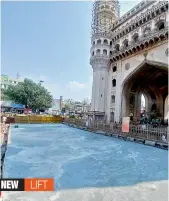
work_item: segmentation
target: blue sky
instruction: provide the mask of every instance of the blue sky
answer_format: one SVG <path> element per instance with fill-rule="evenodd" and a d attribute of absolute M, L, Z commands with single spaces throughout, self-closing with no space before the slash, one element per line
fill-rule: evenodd
<path fill-rule="evenodd" d="M 55 1 L 57 2 L 2 2 L 1 5 L 2 13 L 1 17 L 2 37 L 1 41 L 2 61 L 2 73 L 14 78 L 18 72 L 23 80 L 26 77 L 32 79 L 36 82 L 40 80 L 44 80 L 44 85 L 52 93 L 54 98 L 59 98 L 60 94 L 65 98 L 71 98 L 77 100 L 82 100 L 85 98 L 91 98 L 92 80 L 92 69 L 89 63 L 90 51 L 91 16 L 92 5 L 91 1 L 82 2 L 78 1 L 61 2 Z M 137 3 L 133 1 L 121 1 L 121 15 L 131 9 Z"/>

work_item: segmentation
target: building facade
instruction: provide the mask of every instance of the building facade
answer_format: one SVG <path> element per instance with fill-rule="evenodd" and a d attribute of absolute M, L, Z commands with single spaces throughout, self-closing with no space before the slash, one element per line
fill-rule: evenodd
<path fill-rule="evenodd" d="M 107 122 L 114 121 L 118 122 L 122 120 L 123 117 L 133 115 L 134 120 L 140 119 L 141 103 L 141 96 L 143 95 L 145 99 L 145 108 L 147 119 L 160 118 L 164 120 L 168 119 L 168 58 L 169 54 L 168 49 L 168 1 L 143 1 L 141 2 L 121 17 L 119 17 L 119 12 L 120 10 L 118 1 L 104 1 L 98 0 L 94 2 L 93 9 L 92 34 L 91 41 L 91 54 L 90 63 L 93 69 L 93 77 L 92 96 L 91 111 L 89 115 L 92 115 L 96 118 L 106 119 Z"/>
<path fill-rule="evenodd" d="M 19 75 L 18 74 L 16 78 L 11 78 L 7 75 L 1 75 L 1 89 L 7 89 L 9 85 L 16 85 L 21 82 L 23 81 L 21 80 L 20 79 Z"/>

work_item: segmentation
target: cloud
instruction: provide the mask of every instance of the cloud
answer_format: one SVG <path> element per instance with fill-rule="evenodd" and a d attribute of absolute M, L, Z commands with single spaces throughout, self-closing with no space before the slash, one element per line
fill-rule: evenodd
<path fill-rule="evenodd" d="M 46 76 L 41 74 L 42 75 L 27 75 L 27 78 L 31 79 L 36 82 L 38 83 L 41 80 L 45 81 L 44 82 L 42 85 L 50 92 L 54 98 L 58 98 L 62 95 L 64 99 L 68 99 L 70 98 L 74 100 L 81 101 L 85 98 L 91 99 L 92 87 L 92 82 L 93 78 L 91 74 L 90 75 L 86 81 L 87 82 L 80 82 L 76 80 L 68 81 L 68 82 L 64 84 L 56 83 Z"/>
<path fill-rule="evenodd" d="M 66 85 L 67 90 L 65 91 L 69 91 L 66 93 L 69 94 L 69 97 L 75 100 L 84 100 L 82 99 L 86 98 L 90 99 L 91 98 L 92 88 L 92 80 L 93 80 L 92 76 L 89 76 L 88 80 L 86 82 L 82 83 L 75 80 L 73 81 L 69 81 Z"/>
<path fill-rule="evenodd" d="M 76 81 L 70 81 L 67 85 L 68 88 L 72 90 L 77 89 L 81 89 L 85 88 L 85 84 L 84 83 L 80 83 Z"/>

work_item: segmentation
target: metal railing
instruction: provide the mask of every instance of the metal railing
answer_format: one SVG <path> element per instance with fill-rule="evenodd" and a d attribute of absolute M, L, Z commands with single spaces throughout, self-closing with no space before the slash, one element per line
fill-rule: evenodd
<path fill-rule="evenodd" d="M 106 124 L 106 122 L 104 121 L 98 121 L 100 120 L 95 121 L 89 120 L 88 123 L 88 129 L 94 131 L 100 130 L 105 132 L 115 134 L 119 134 L 123 136 L 129 137 L 140 138 L 138 139 L 149 140 L 159 142 L 164 142 L 163 140 L 164 136 L 166 140 L 166 143 L 168 143 L 168 126 L 162 126 L 162 125 L 155 128 L 153 125 L 148 125 L 150 124 L 144 125 L 130 125 L 129 129 L 129 133 L 123 133 L 122 130 L 122 124 L 118 124 L 114 123 Z M 65 120 L 64 120 L 66 123 L 73 124 L 80 127 L 86 127 L 86 121 L 83 119 L 77 119 L 65 118 Z"/>

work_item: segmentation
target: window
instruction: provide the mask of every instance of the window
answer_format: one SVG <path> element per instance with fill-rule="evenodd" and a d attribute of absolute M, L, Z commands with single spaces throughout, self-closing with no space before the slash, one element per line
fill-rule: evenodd
<path fill-rule="evenodd" d="M 107 50 L 104 49 L 103 51 L 103 55 L 107 55 Z"/>
<path fill-rule="evenodd" d="M 118 51 L 120 50 L 120 45 L 118 44 L 115 45 L 115 50 Z"/>
<path fill-rule="evenodd" d="M 117 71 L 117 67 L 115 65 L 113 68 L 113 72 L 116 72 Z"/>
<path fill-rule="evenodd" d="M 102 93 L 101 96 L 102 98 Z"/>
<path fill-rule="evenodd" d="M 112 41 L 110 41 L 110 46 L 112 46 Z"/>
<path fill-rule="evenodd" d="M 94 56 L 94 50 L 92 53 L 92 56 Z"/>
<path fill-rule="evenodd" d="M 128 40 L 126 40 L 128 39 L 124 40 L 123 45 L 125 46 L 123 47 L 128 47 Z"/>
<path fill-rule="evenodd" d="M 93 41 L 93 45 L 95 45 L 95 41 Z"/>
<path fill-rule="evenodd" d="M 99 55 L 100 53 L 100 49 L 98 49 L 97 48 L 96 55 Z"/>
<path fill-rule="evenodd" d="M 112 51 L 110 51 L 110 55 L 112 55 Z"/>
<path fill-rule="evenodd" d="M 138 41 L 139 37 L 138 33 L 135 33 L 133 36 L 133 41 L 136 42 Z"/>
<path fill-rule="evenodd" d="M 113 94 L 111 97 L 111 102 L 114 103 L 115 103 L 115 96 Z"/>
<path fill-rule="evenodd" d="M 102 42 L 107 45 L 108 45 L 108 40 L 106 39 Z"/>
<path fill-rule="evenodd" d="M 112 82 L 112 86 L 115 87 L 116 85 L 116 79 L 113 79 Z"/>
<path fill-rule="evenodd" d="M 101 44 L 101 40 L 99 40 L 101 39 L 97 40 L 97 44 Z"/>
<path fill-rule="evenodd" d="M 158 23 L 157 24 L 157 29 L 160 30 L 164 29 L 165 27 L 164 22 L 162 21 Z"/>
<path fill-rule="evenodd" d="M 103 76 L 102 79 L 103 81 Z"/>

